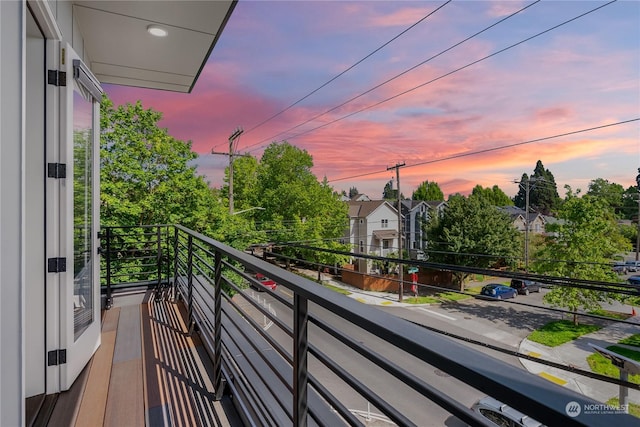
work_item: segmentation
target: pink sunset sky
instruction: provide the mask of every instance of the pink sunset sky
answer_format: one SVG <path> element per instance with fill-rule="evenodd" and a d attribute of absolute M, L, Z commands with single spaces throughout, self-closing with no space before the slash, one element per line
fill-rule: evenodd
<path fill-rule="evenodd" d="M 239 1 L 191 94 L 182 94 L 106 85 L 105 90 L 116 105 L 141 100 L 144 106 L 164 113 L 160 125 L 180 140 L 190 140 L 199 156 L 197 169 L 215 187 L 221 187 L 228 159 L 210 151 L 228 151 L 228 138 L 239 125 L 245 129 L 237 149 L 259 157 L 270 142 L 284 140 L 311 153 L 317 178 L 326 177 L 337 192 L 354 187 L 373 198 L 381 198 L 384 186 L 396 174 L 386 168 L 403 162 L 407 165 L 401 169 L 401 191 L 407 197 L 425 180 L 437 182 L 445 194 L 469 193 L 475 185 L 498 186 L 512 197 L 518 190 L 514 180 L 532 172 L 538 159 L 554 174 L 561 196 L 564 184 L 586 191 L 590 181 L 601 177 L 626 187 L 634 185 L 640 158 L 640 2 L 560 1 L 530 2 L 510 1 L 422 1 Z M 493 24 L 490 29 L 453 47 Z M 557 26 L 552 30 L 522 43 L 529 38 Z M 404 34 L 377 50 L 405 30 Z"/>

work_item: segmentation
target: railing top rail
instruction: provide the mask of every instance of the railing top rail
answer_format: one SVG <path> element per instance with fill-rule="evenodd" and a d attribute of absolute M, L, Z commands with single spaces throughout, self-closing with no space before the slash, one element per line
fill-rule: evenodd
<path fill-rule="evenodd" d="M 557 424 L 559 419 L 563 421 L 563 425 L 582 425 L 597 426 L 624 425 L 626 420 L 618 415 L 596 414 L 581 414 L 574 418 L 568 416 L 566 409 L 567 403 L 576 402 L 581 405 L 600 403 L 573 391 L 556 385 L 544 379 L 447 338 L 392 315 L 338 294 L 311 281 L 182 226 L 174 225 L 177 229 L 209 245 L 229 258 L 262 272 L 299 295 L 328 310 L 423 361 L 524 412 L 533 413 L 538 420 L 549 425 Z"/>

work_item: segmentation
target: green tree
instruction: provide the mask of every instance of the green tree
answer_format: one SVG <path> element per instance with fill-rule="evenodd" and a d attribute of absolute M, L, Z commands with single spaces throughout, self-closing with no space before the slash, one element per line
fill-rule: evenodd
<path fill-rule="evenodd" d="M 257 185 L 259 161 L 253 156 L 243 156 L 234 159 L 233 184 L 234 213 L 235 212 L 256 207 L 260 207 L 256 197 L 255 189 Z M 224 184 L 221 188 L 221 193 L 228 207 L 229 200 L 229 170 L 228 166 L 225 170 Z M 252 215 L 245 215 L 244 218 L 248 218 Z"/>
<path fill-rule="evenodd" d="M 544 168 L 542 162 L 538 160 L 535 167 L 533 175 L 529 176 L 523 174 L 520 181 L 519 191 L 516 195 L 513 200 L 516 206 L 526 210 L 526 193 L 528 187 L 529 195 L 529 206 L 531 210 L 534 210 L 545 215 L 549 215 L 559 207 L 561 201 L 557 191 L 557 187 L 554 176 L 549 170 Z"/>
<path fill-rule="evenodd" d="M 496 185 L 492 187 L 483 188 L 481 185 L 476 185 L 473 189 L 471 195 L 475 197 L 480 197 L 485 199 L 491 204 L 498 207 L 503 206 L 511 206 L 515 203 Z"/>
<path fill-rule="evenodd" d="M 466 198 L 459 195 L 448 198 L 447 206 L 441 217 L 435 216 L 430 219 L 428 230 L 430 260 L 447 264 L 485 268 L 511 263 L 520 254 L 520 234 L 513 226 L 509 215 L 499 210 L 485 199 L 477 197 Z M 454 272 L 454 278 L 462 291 L 464 286 L 464 281 L 469 273 Z"/>
<path fill-rule="evenodd" d="M 564 203 L 557 213 L 559 221 L 547 226 L 548 235 L 546 244 L 536 254 L 532 269 L 537 273 L 569 278 L 602 281 L 617 281 L 616 277 L 609 265 L 614 254 L 629 250 L 630 246 L 621 234 L 615 220 L 614 214 L 606 200 L 589 195 L 579 196 L 567 187 L 568 192 Z M 574 313 L 574 324 L 578 322 L 577 313 L 579 309 L 590 310 L 601 308 L 601 303 L 612 299 L 613 295 L 599 291 L 563 286 L 553 288 L 543 299 L 552 306 L 566 308 Z"/>
<path fill-rule="evenodd" d="M 385 185 L 383 191 L 382 198 L 385 200 L 397 200 L 397 190 L 393 189 L 393 180 L 389 180 Z"/>
<path fill-rule="evenodd" d="M 312 157 L 306 150 L 302 150 L 286 142 L 273 143 L 265 150 L 258 167 L 255 191 L 255 201 L 265 209 L 255 213 L 263 228 L 269 231 L 268 238 L 274 242 L 304 242 L 308 245 L 334 248 L 338 246 L 345 251 L 348 247 L 344 245 L 338 245 L 335 241 L 343 236 L 348 220 L 348 207 L 325 181 L 320 182 L 311 171 L 313 164 Z M 299 251 L 285 248 L 284 253 L 299 253 Z M 325 256 L 317 256 L 327 261 Z"/>
<path fill-rule="evenodd" d="M 622 207 L 621 209 L 622 217 L 626 219 L 633 219 L 638 217 L 639 209 L 638 201 L 640 197 L 637 186 L 629 186 L 624 192 L 622 196 Z"/>
<path fill-rule="evenodd" d="M 101 105 L 101 207 L 102 225 L 138 225 L 179 223 L 198 231 L 206 232 L 211 230 L 212 221 L 219 212 L 219 207 L 213 191 L 208 186 L 203 177 L 198 175 L 192 162 L 198 155 L 191 150 L 191 143 L 178 140 L 170 136 L 165 129 L 159 127 L 158 123 L 162 117 L 161 113 L 143 107 L 140 101 L 133 105 L 129 104 L 115 108 L 110 100 L 105 96 Z"/>
<path fill-rule="evenodd" d="M 412 200 L 431 201 L 444 201 L 444 195 L 438 184 L 435 182 L 430 182 L 426 180 L 420 184 L 412 194 Z"/>
<path fill-rule="evenodd" d="M 348 196 L 350 199 L 354 197 L 360 193 L 356 187 L 350 187 L 348 194 Z"/>
<path fill-rule="evenodd" d="M 589 184 L 588 190 L 586 194 L 596 197 L 601 198 L 606 201 L 611 208 L 613 208 L 617 217 L 622 217 L 622 212 L 624 188 L 620 184 L 612 183 L 605 179 L 601 178 L 598 178 L 591 181 Z"/>

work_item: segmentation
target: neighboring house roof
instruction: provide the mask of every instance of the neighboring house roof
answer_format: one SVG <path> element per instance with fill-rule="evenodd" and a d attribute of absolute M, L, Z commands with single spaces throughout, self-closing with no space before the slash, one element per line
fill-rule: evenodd
<path fill-rule="evenodd" d="M 349 207 L 349 211 L 348 213 L 350 218 L 365 218 L 381 206 L 386 204 L 390 208 L 396 212 L 398 211 L 390 204 L 386 200 L 366 201 L 354 201 L 352 200 L 347 202 Z"/>
<path fill-rule="evenodd" d="M 512 220 L 516 220 L 520 216 L 524 221 L 527 214 L 525 210 L 515 206 L 505 206 L 497 208 L 509 214 Z M 530 211 L 527 219 L 530 223 L 534 221 L 539 217 L 542 222 L 546 222 L 546 218 L 542 215 L 536 212 L 532 212 Z"/>
<path fill-rule="evenodd" d="M 354 201 L 371 201 L 371 200 L 367 195 L 359 193 L 360 194 L 357 194 L 349 200 Z"/>
<path fill-rule="evenodd" d="M 386 229 L 388 230 L 374 230 L 372 233 L 375 238 L 379 240 L 388 239 L 393 239 L 398 237 L 398 233 L 397 230 L 390 230 Z"/>
<path fill-rule="evenodd" d="M 437 209 L 443 206 L 446 206 L 446 202 L 444 201 L 425 201 L 425 203 L 434 209 Z"/>

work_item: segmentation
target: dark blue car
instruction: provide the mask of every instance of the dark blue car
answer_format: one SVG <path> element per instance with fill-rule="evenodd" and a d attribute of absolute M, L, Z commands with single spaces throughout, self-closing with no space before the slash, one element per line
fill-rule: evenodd
<path fill-rule="evenodd" d="M 488 284 L 483 287 L 481 291 L 481 295 L 492 297 L 497 299 L 516 298 L 517 294 L 517 290 L 505 285 L 497 284 Z"/>

